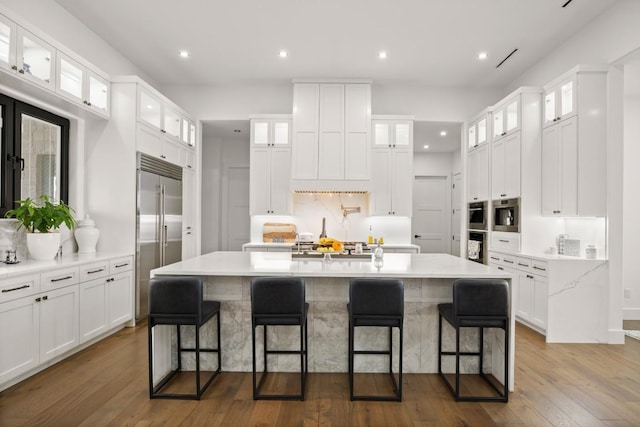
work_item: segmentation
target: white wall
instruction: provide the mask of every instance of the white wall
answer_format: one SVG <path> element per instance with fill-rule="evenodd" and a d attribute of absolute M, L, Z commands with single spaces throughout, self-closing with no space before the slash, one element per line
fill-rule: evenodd
<path fill-rule="evenodd" d="M 18 23 L 27 24 L 31 27 L 35 27 L 110 75 L 138 75 L 150 84 L 155 85 L 155 82 L 129 60 L 73 16 L 53 0 L 0 0 L 0 10 L 8 10 L 12 16 L 16 13 L 24 22 Z"/>
<path fill-rule="evenodd" d="M 630 298 L 624 298 L 624 319 L 640 319 L 640 269 L 638 239 L 640 235 L 640 224 L 638 212 L 640 212 L 640 191 L 637 185 L 640 180 L 640 170 L 637 165 L 640 158 L 640 99 L 640 61 L 635 61 L 625 66 L 624 71 L 625 94 L 624 99 L 624 142 L 623 201 L 622 213 L 624 228 L 624 239 L 622 243 L 623 253 L 623 288 L 628 290 Z"/>
<path fill-rule="evenodd" d="M 414 175 L 433 176 L 450 176 L 454 172 L 453 170 L 454 156 L 459 156 L 460 152 L 456 151 L 455 153 L 414 153 L 413 168 Z"/>

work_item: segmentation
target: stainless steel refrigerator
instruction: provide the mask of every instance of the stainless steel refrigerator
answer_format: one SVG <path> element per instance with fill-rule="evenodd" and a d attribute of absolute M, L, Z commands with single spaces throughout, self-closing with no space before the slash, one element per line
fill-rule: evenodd
<path fill-rule="evenodd" d="M 142 318 L 148 315 L 148 285 L 150 277 L 150 271 L 158 267 L 180 261 L 182 257 L 182 171 L 180 167 L 156 158 L 137 152 L 137 216 L 136 287 L 136 319 Z"/>

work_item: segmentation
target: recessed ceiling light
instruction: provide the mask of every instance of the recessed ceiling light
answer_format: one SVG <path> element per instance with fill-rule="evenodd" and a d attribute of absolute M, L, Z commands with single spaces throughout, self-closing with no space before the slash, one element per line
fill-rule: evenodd
<path fill-rule="evenodd" d="M 487 59 L 488 55 L 486 52 L 482 52 L 478 53 L 478 58 L 479 60 L 483 60 Z"/>
<path fill-rule="evenodd" d="M 387 57 L 387 52 L 385 51 L 380 51 L 378 54 L 378 58 L 381 59 L 386 59 Z"/>
<path fill-rule="evenodd" d="M 443 137 L 447 135 L 447 131 L 444 130 L 440 132 L 440 136 L 444 136 Z"/>
<path fill-rule="evenodd" d="M 184 58 L 188 58 L 190 56 L 189 52 L 185 50 L 183 50 L 179 51 L 179 53 L 180 57 Z"/>
<path fill-rule="evenodd" d="M 281 50 L 279 53 L 279 57 L 282 58 L 287 58 L 288 56 L 288 52 L 284 50 Z"/>
<path fill-rule="evenodd" d="M 424 145 L 423 148 L 425 149 L 429 149 L 429 145 Z"/>

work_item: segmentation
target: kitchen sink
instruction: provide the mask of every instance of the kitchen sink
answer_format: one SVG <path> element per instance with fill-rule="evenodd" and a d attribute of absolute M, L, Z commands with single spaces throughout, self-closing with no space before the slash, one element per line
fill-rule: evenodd
<path fill-rule="evenodd" d="M 371 260 L 373 254 L 369 253 L 358 254 L 342 253 L 330 253 L 331 259 L 334 260 L 339 260 L 343 259 L 348 260 L 358 259 L 363 260 Z M 307 252 L 292 252 L 292 259 L 314 259 L 323 260 L 325 253 L 312 251 Z"/>

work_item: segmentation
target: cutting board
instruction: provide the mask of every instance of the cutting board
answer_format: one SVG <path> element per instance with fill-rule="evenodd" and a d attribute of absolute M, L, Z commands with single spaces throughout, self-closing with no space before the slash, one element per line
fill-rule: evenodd
<path fill-rule="evenodd" d="M 263 228 L 263 242 L 267 242 L 270 243 L 274 241 L 274 239 L 278 239 L 282 238 L 284 243 L 295 243 L 296 239 L 296 225 L 288 223 L 264 223 Z"/>

